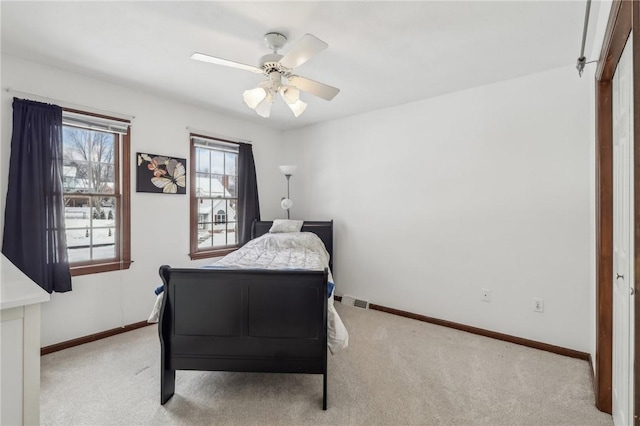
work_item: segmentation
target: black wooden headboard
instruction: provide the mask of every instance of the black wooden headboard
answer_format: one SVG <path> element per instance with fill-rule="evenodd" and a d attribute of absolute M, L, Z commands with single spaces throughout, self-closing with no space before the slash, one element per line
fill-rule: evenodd
<path fill-rule="evenodd" d="M 333 262 L 333 220 L 329 221 L 304 221 L 301 232 L 311 232 L 316 234 L 323 242 L 330 256 L 329 265 L 330 269 L 333 270 L 332 260 Z M 252 223 L 251 236 L 252 239 L 268 233 L 274 221 L 257 221 L 257 220 Z"/>

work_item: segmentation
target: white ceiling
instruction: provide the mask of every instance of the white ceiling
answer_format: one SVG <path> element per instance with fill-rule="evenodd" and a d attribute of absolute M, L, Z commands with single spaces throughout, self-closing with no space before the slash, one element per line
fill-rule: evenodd
<path fill-rule="evenodd" d="M 211 1 L 77 2 L 14 2 L 2 0 L 1 5 L 2 53 L 50 65 L 148 91 L 281 129 L 290 129 L 517 77 L 575 63 L 580 51 L 585 5 L 585 1 L 507 1 L 317 2 L 215 2 Z M 260 57 L 269 52 L 261 36 L 270 31 L 279 31 L 290 39 L 282 54 L 307 32 L 329 43 L 329 48 L 295 70 L 297 74 L 341 88 L 341 92 L 330 102 L 305 94 L 301 96 L 309 105 L 304 114 L 295 119 L 279 98 L 269 119 L 259 117 L 243 103 L 242 92 L 257 85 L 264 77 L 245 71 L 191 60 L 189 55 L 197 51 L 256 66 Z M 592 11 L 597 11 L 598 2 L 593 2 Z"/>

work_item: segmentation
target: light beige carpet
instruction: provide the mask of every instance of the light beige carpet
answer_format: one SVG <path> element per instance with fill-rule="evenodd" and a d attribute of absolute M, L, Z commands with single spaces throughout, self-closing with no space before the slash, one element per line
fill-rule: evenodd
<path fill-rule="evenodd" d="M 302 375 L 177 371 L 176 395 L 164 406 L 159 405 L 159 344 L 156 326 L 147 327 L 42 357 L 41 425 L 154 425 L 171 424 L 194 425 L 306 425 L 556 425 L 563 426 L 612 425 L 611 416 L 595 409 L 589 366 L 587 362 L 384 313 L 345 306 L 337 303 L 337 308 L 350 333 L 350 347 L 335 355 L 329 355 L 328 410 L 322 411 L 322 375 Z"/>

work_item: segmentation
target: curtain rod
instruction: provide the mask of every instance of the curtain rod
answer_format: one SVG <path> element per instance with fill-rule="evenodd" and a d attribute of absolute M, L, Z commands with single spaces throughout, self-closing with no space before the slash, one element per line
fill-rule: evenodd
<path fill-rule="evenodd" d="M 73 103 L 52 98 L 45 96 L 17 90 L 16 90 L 9 87 L 4 90 L 8 93 L 16 95 L 25 96 L 32 98 L 31 100 L 56 104 L 63 107 L 81 110 L 98 114 L 107 115 L 118 118 L 129 120 L 135 119 L 135 116 L 116 112 Z"/>
<path fill-rule="evenodd" d="M 233 137 L 230 137 L 213 133 L 209 131 L 205 131 L 203 130 L 197 129 L 187 126 L 186 129 L 191 133 L 199 135 L 213 138 L 220 139 L 231 142 L 248 144 L 248 146 L 252 144 L 250 140 L 245 140 Z"/>
<path fill-rule="evenodd" d="M 587 0 L 586 5 L 584 23 L 582 39 L 582 44 L 579 58 L 577 60 L 576 68 L 578 71 L 580 77 L 581 77 L 585 66 L 587 62 L 584 53 L 588 28 L 589 18 L 590 12 L 591 0 Z"/>

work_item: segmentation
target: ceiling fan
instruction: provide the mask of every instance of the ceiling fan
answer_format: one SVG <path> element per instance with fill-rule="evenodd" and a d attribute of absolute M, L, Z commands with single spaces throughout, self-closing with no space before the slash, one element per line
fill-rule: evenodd
<path fill-rule="evenodd" d="M 259 115 L 265 118 L 270 116 L 271 108 L 278 92 L 297 118 L 306 108 L 307 104 L 300 99 L 300 91 L 304 91 L 321 98 L 330 101 L 339 93 L 340 89 L 294 74 L 293 70 L 306 62 L 312 57 L 328 47 L 327 43 L 310 34 L 306 34 L 284 56 L 277 53 L 285 45 L 287 38 L 282 34 L 275 32 L 271 32 L 264 35 L 264 40 L 273 53 L 262 56 L 258 67 L 196 52 L 190 58 L 205 62 L 237 68 L 265 75 L 268 79 L 260 83 L 256 88 L 244 91 L 243 96 L 245 103 Z"/>

